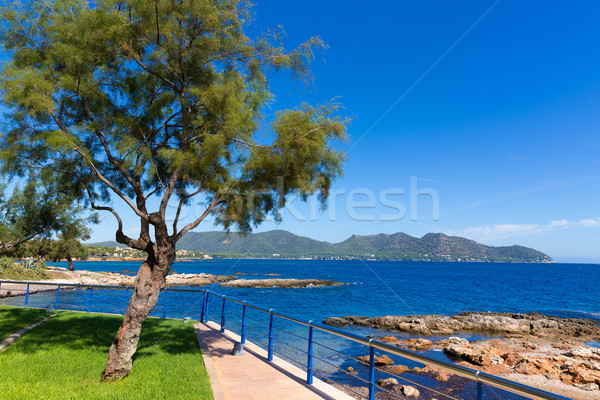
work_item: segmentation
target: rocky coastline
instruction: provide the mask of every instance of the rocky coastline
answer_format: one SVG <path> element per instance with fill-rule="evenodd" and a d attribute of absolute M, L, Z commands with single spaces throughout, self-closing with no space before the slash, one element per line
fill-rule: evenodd
<path fill-rule="evenodd" d="M 450 360 L 464 366 L 499 376 L 578 400 L 600 399 L 600 348 L 585 345 L 590 341 L 600 341 L 600 327 L 597 320 L 561 318 L 537 313 L 520 314 L 468 312 L 449 317 L 436 315 L 416 316 L 386 316 L 373 318 L 353 316 L 327 318 L 323 323 L 333 326 L 369 326 L 390 331 L 390 335 L 381 337 L 377 339 L 405 349 L 416 351 L 442 350 Z M 428 367 L 410 369 L 382 356 L 375 358 L 375 363 L 395 374 L 409 373 L 429 376 L 444 383 L 453 377 L 439 369 Z M 492 339 L 469 341 L 463 338 L 452 336 L 436 341 L 422 337 L 409 339 L 392 335 L 394 331 L 423 336 L 446 336 L 461 332 L 477 333 L 500 336 Z M 392 381 L 381 381 L 381 385 L 393 391 L 402 392 L 406 388 Z M 363 362 L 368 362 L 368 356 L 358 358 Z"/>
<path fill-rule="evenodd" d="M 348 283 L 343 283 L 329 280 L 309 279 L 258 279 L 254 280 L 236 279 L 221 283 L 221 286 L 226 287 L 251 288 L 307 288 L 314 287 L 333 286 L 348 285 Z"/>
<path fill-rule="evenodd" d="M 261 288 L 270 288 L 274 287 L 285 288 L 303 288 L 344 285 L 348 283 L 316 279 L 283 279 L 279 278 L 267 279 L 254 279 L 250 280 L 240 279 L 235 275 L 187 274 L 172 273 L 166 277 L 166 287 L 189 286 L 205 286 L 211 284 L 217 284 L 226 287 Z M 39 282 L 57 284 L 107 285 L 112 286 L 134 286 L 135 276 L 120 273 L 106 272 L 95 272 L 83 270 L 69 271 L 65 268 L 55 267 L 48 267 L 49 278 Z M 3 283 L 0 287 L 0 298 L 25 295 L 27 284 L 11 283 Z M 29 289 L 29 294 L 56 290 L 56 286 L 31 283 Z"/>
<path fill-rule="evenodd" d="M 600 340 L 600 327 L 597 321 L 589 319 L 573 319 L 556 317 L 533 312 L 518 314 L 514 313 L 480 312 L 466 312 L 453 316 L 428 315 L 420 316 L 390 316 L 372 317 L 357 316 L 331 317 L 324 320 L 324 324 L 332 326 L 341 327 L 350 325 L 370 327 L 427 336 L 438 335 L 450 335 L 460 332 L 469 332 L 491 334 L 523 334 L 541 336 L 561 335 L 570 337 L 589 338 L 589 340 Z"/>

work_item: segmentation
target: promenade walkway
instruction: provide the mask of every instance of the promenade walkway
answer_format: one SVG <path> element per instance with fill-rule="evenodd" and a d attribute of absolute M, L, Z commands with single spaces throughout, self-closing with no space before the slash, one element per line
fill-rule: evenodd
<path fill-rule="evenodd" d="M 268 362 L 266 351 L 249 342 L 244 345 L 244 354 L 237 356 L 231 355 L 234 343 L 240 340 L 239 336 L 226 330 L 224 335 L 220 333 L 219 325 L 213 322 L 195 324 L 198 339 L 204 355 L 204 361 L 210 377 L 211 383 L 216 400 L 284 400 L 288 399 L 299 400 L 319 399 L 340 400 L 353 400 L 353 398 L 322 381 L 315 378 L 313 386 L 306 384 L 306 372 L 277 357 L 272 362 Z"/>

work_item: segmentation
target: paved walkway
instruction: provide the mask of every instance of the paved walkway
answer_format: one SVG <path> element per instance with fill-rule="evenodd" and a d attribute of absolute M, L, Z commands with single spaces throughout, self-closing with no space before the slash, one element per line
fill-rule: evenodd
<path fill-rule="evenodd" d="M 312 386 L 305 383 L 306 372 L 277 357 L 272 362 L 268 362 L 266 351 L 249 342 L 244 345 L 244 354 L 239 356 L 231 355 L 234 342 L 239 342 L 239 336 L 227 330 L 224 335 L 219 332 L 219 325 L 213 322 L 197 323 L 195 327 L 208 371 L 216 400 L 271 400 L 290 399 L 299 400 L 318 399 L 353 400 L 353 398 L 345 394 L 328 384 L 315 378 Z"/>

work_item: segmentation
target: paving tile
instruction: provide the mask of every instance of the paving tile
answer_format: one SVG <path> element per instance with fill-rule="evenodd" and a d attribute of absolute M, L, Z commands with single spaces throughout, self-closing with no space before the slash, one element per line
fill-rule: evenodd
<path fill-rule="evenodd" d="M 352 400 L 354 399 L 322 381 L 315 379 L 314 385 L 309 385 L 303 382 L 307 373 L 275 356 L 273 363 L 266 360 L 266 351 L 249 342 L 245 344 L 245 353 L 240 356 L 234 356 L 230 354 L 234 344 L 240 337 L 228 331 L 221 335 L 218 324 L 212 322 L 196 324 L 197 333 L 208 349 L 209 355 L 215 368 L 212 369 L 216 377 L 211 375 L 211 383 L 216 380 L 219 384 L 218 392 L 222 392 L 225 400 L 275 400 L 286 399 L 295 400 L 299 399 L 306 400 L 321 399 L 338 400 Z"/>

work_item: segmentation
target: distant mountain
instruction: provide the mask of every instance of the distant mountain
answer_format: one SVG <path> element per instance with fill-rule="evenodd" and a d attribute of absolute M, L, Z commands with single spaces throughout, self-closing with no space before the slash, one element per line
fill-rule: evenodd
<path fill-rule="evenodd" d="M 244 236 L 234 233 L 227 235 L 222 232 L 190 232 L 178 242 L 178 249 L 202 251 L 215 257 L 236 258 L 311 258 L 380 259 L 414 261 L 493 261 L 516 262 L 553 262 L 549 256 L 533 249 L 517 245 L 500 247 L 487 246 L 465 238 L 445 235 L 440 233 L 429 233 L 419 239 L 403 233 L 362 236 L 354 235 L 342 242 L 333 244 L 296 235 L 283 230 L 275 230 L 267 232 L 251 234 Z"/>
<path fill-rule="evenodd" d="M 110 247 L 119 247 L 121 248 L 128 247 L 115 241 L 104 241 L 104 242 L 84 243 L 84 245 L 89 246 L 100 246 L 105 247 L 103 246 Z"/>

